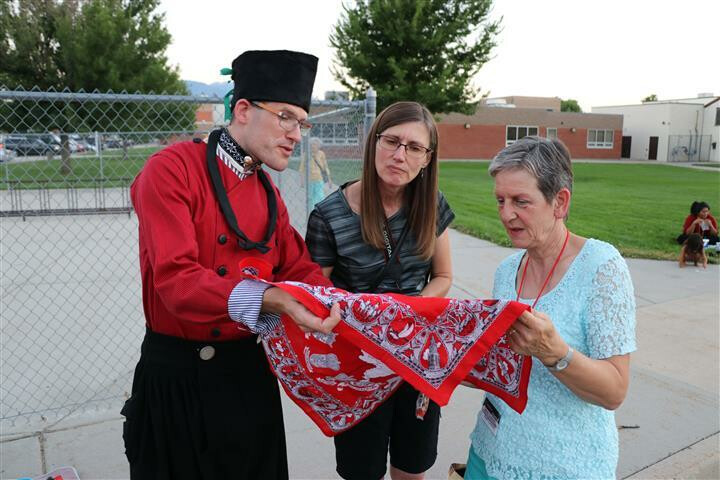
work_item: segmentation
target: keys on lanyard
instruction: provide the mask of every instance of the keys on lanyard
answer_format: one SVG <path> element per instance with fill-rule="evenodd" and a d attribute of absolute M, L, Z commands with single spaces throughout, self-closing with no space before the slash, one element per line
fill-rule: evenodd
<path fill-rule="evenodd" d="M 422 393 L 418 393 L 418 398 L 417 396 L 416 404 L 415 415 L 418 420 L 424 420 L 424 417 L 428 409 L 430 400 L 426 395 Z"/>

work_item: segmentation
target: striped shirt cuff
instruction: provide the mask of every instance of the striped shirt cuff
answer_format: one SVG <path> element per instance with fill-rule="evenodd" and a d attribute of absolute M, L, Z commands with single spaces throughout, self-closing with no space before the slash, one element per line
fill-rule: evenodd
<path fill-rule="evenodd" d="M 264 293 L 271 285 L 250 279 L 246 279 L 237 284 L 232 291 L 228 300 L 228 312 L 231 319 L 245 325 L 251 332 L 261 335 L 266 335 L 276 328 L 280 320 L 280 315 L 269 313 L 260 313 Z"/>

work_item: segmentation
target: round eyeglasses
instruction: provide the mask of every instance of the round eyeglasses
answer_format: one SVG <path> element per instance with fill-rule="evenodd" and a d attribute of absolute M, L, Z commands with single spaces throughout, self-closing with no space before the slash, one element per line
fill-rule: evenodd
<path fill-rule="evenodd" d="M 281 111 L 277 111 L 267 106 L 260 102 L 251 102 L 252 105 L 256 107 L 271 113 L 277 116 L 279 120 L 279 124 L 282 129 L 288 132 L 293 132 L 298 126 L 302 134 L 309 132 L 313 125 L 305 120 L 300 120 L 293 116 Z"/>
<path fill-rule="evenodd" d="M 402 144 L 398 137 L 382 134 L 378 134 L 376 135 L 379 147 L 385 150 L 395 152 L 401 145 L 405 150 L 406 156 L 415 160 L 423 159 L 426 155 L 434 151 L 416 143 Z"/>

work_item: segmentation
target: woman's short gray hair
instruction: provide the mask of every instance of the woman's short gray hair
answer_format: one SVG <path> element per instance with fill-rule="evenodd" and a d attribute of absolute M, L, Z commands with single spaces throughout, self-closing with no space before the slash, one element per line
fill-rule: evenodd
<path fill-rule="evenodd" d="M 551 202 L 555 196 L 561 189 L 566 188 L 572 193 L 573 176 L 570 156 L 567 147 L 560 141 L 556 139 L 548 139 L 535 136 L 528 136 L 516 141 L 502 150 L 494 157 L 489 166 L 488 172 L 493 178 L 501 171 L 521 168 L 526 170 L 536 178 L 539 189 L 547 201 Z"/>
<path fill-rule="evenodd" d="M 313 146 L 317 146 L 319 147 L 322 143 L 321 139 L 318 137 L 311 137 L 309 140 L 310 145 Z"/>

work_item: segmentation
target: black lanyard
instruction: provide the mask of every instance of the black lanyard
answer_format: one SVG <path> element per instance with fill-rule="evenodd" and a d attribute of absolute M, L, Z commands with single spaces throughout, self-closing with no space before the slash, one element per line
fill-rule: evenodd
<path fill-rule="evenodd" d="M 383 237 L 385 244 L 384 254 L 386 258 L 386 262 L 382 270 L 370 285 L 367 291 L 373 294 L 383 280 L 387 273 L 391 273 L 396 283 L 396 287 L 400 289 L 399 283 L 401 279 L 402 271 L 402 267 L 399 261 L 399 251 L 409 229 L 408 220 L 405 224 L 398 240 L 397 244 L 394 244 L 390 228 L 386 219 L 383 229 Z"/>
<path fill-rule="evenodd" d="M 269 221 L 266 233 L 264 239 L 259 242 L 251 241 L 239 228 L 236 217 L 233 211 L 223 184 L 217 162 L 217 146 L 219 138 L 221 134 L 221 130 L 214 130 L 209 135 L 206 155 L 207 165 L 215 193 L 226 221 L 235 234 L 239 237 L 238 242 L 239 247 L 245 250 L 249 250 L 256 249 L 262 253 L 266 253 L 271 249 L 267 245 L 275 230 L 277 218 L 277 202 L 274 190 L 262 168 L 258 168 L 256 172 L 266 193 L 269 217 Z"/>
<path fill-rule="evenodd" d="M 390 263 L 390 259 L 393 258 L 393 253 L 396 248 L 392 232 L 389 226 L 387 219 L 385 219 L 383 227 L 383 238 L 385 246 L 385 250 L 384 252 L 387 263 Z M 407 223 L 406 223 L 401 233 L 400 243 L 404 240 L 405 230 L 406 232 Z"/>

